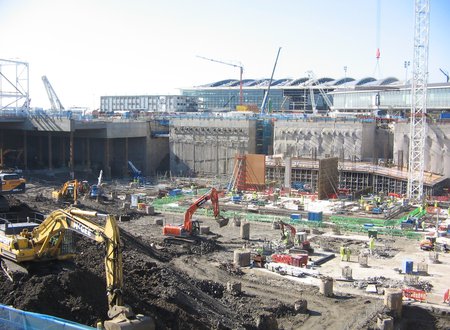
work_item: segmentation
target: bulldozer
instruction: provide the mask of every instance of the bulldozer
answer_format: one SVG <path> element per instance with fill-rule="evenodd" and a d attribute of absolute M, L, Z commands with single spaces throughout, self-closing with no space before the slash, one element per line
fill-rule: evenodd
<path fill-rule="evenodd" d="M 123 329 L 132 330 L 155 329 L 153 318 L 138 314 L 134 314 L 130 307 L 123 303 L 123 281 L 122 250 L 118 226 L 114 215 L 104 215 L 91 211 L 86 211 L 71 207 L 67 209 L 60 209 L 52 212 L 40 224 L 31 222 L 0 225 L 0 258 L 2 262 L 2 268 L 11 280 L 10 270 L 21 268 L 26 271 L 26 266 L 30 264 L 43 263 L 54 260 L 65 260 L 73 257 L 75 252 L 70 232 L 75 232 L 99 243 L 104 243 L 105 249 L 106 294 L 108 302 L 108 320 L 105 320 L 103 325 L 106 330 L 118 330 Z M 104 228 L 93 221 L 97 216 L 105 219 Z"/>

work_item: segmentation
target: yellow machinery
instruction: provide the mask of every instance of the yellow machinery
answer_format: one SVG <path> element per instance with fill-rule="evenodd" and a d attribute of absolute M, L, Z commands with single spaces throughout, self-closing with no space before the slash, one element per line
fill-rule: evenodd
<path fill-rule="evenodd" d="M 81 183 L 76 180 L 72 180 L 65 182 L 62 187 L 58 190 L 56 190 L 52 191 L 52 199 L 56 201 L 68 201 L 72 203 L 70 204 L 76 205 L 78 202 L 78 198 L 79 190 L 81 186 Z"/>
<path fill-rule="evenodd" d="M 132 330 L 143 329 L 154 329 L 154 321 L 149 317 L 134 314 L 129 306 L 124 305 L 122 296 L 123 284 L 123 275 L 121 245 L 118 226 L 114 215 L 104 215 L 106 222 L 103 228 L 93 221 L 94 217 L 100 216 L 97 212 L 85 211 L 75 208 L 55 210 L 40 224 L 28 223 L 5 224 L 0 232 L 0 258 L 11 260 L 18 264 L 26 262 L 41 262 L 51 260 L 64 260 L 74 256 L 75 252 L 69 232 L 74 231 L 97 242 L 104 243 L 106 248 L 105 263 L 108 304 L 109 308 L 108 313 L 109 320 L 104 322 L 105 329 L 110 330 L 128 329 Z"/>
<path fill-rule="evenodd" d="M 17 173 L 9 171 L 3 172 L 3 170 L 0 174 L 0 211 L 8 211 L 9 209 L 8 201 L 4 197 L 4 195 L 25 193 L 25 188 L 26 180 L 20 177 Z"/>

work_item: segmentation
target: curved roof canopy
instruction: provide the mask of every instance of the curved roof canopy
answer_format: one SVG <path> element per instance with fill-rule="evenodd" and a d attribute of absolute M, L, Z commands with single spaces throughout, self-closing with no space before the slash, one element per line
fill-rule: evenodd
<path fill-rule="evenodd" d="M 329 77 L 323 77 L 315 79 L 308 77 L 297 78 L 299 79 L 285 78 L 272 81 L 271 86 L 276 86 L 280 87 L 285 86 L 293 87 L 297 86 L 302 87 L 322 85 L 328 87 L 333 86 L 347 88 L 357 87 L 373 87 L 391 85 L 400 81 L 394 77 L 389 77 L 377 80 L 372 77 L 367 77 L 357 80 L 351 77 L 346 77 L 338 79 L 334 79 Z M 200 86 L 198 87 L 211 87 L 215 88 L 226 87 L 236 87 L 240 86 L 240 81 L 235 79 L 227 79 Z M 268 87 L 270 79 L 246 79 L 242 80 L 242 85 L 246 87 Z"/>

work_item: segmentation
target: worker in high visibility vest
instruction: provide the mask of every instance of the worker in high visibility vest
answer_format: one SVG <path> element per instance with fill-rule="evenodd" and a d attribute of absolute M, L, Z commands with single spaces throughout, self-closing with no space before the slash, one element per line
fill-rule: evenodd
<path fill-rule="evenodd" d="M 369 250 L 371 255 L 373 255 L 374 248 L 375 244 L 375 238 L 372 236 L 369 241 Z"/>
<path fill-rule="evenodd" d="M 344 257 L 346 252 L 345 250 L 347 249 L 343 246 L 342 247 L 341 245 L 340 250 L 341 261 L 344 261 Z"/>

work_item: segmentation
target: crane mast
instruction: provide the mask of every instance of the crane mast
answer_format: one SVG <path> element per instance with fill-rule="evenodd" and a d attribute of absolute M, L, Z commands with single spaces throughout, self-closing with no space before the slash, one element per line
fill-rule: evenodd
<path fill-rule="evenodd" d="M 207 60 L 214 62 L 231 66 L 236 67 L 240 69 L 240 94 L 239 92 L 240 98 L 240 105 L 244 104 L 243 103 L 243 69 L 244 69 L 242 65 L 238 65 L 221 61 L 201 56 L 196 56 L 202 59 Z"/>
<path fill-rule="evenodd" d="M 424 178 L 425 156 L 424 151 L 427 129 L 426 114 L 427 116 L 427 91 L 428 69 L 429 27 L 429 0 L 415 0 L 415 25 L 414 46 L 413 69 L 413 76 L 411 96 L 410 136 L 407 196 L 412 200 L 420 201 L 424 198 L 423 188 Z"/>

